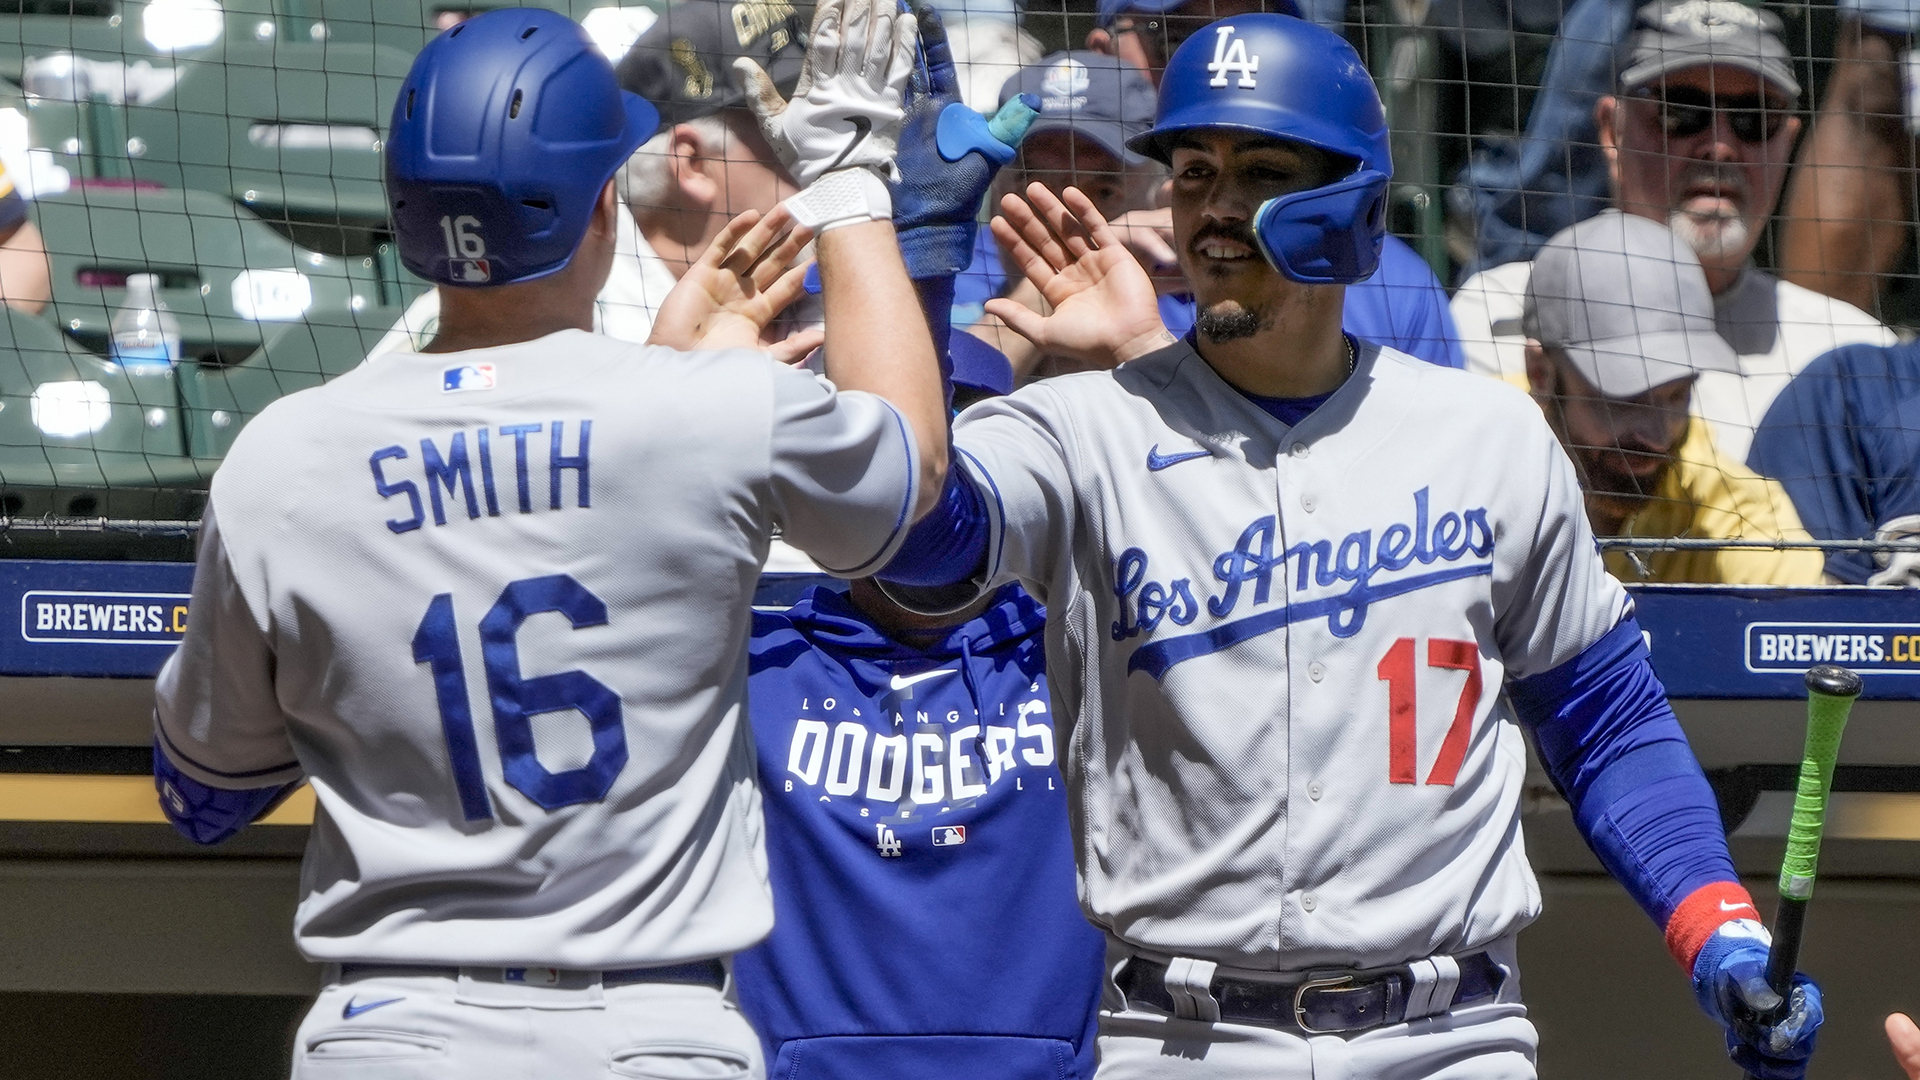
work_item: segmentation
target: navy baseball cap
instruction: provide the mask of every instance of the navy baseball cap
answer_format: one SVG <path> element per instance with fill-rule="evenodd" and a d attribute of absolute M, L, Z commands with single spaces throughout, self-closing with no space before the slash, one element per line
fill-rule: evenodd
<path fill-rule="evenodd" d="M 805 36 L 812 6 L 798 8 L 785 0 L 680 0 L 669 5 L 623 57 L 616 70 L 621 87 L 646 99 L 659 109 L 662 128 L 707 116 L 728 108 L 747 108 L 747 98 L 734 73 L 733 62 L 742 56 L 754 60 L 768 73 L 783 96 L 791 97 L 805 57 Z"/>
<path fill-rule="evenodd" d="M 1019 71 L 1002 86 L 999 104 L 1004 105 L 1021 92 L 1035 95 L 1040 101 L 1040 114 L 1028 131 L 1028 137 L 1047 130 L 1070 130 L 1091 138 L 1125 165 L 1139 165 L 1149 159 L 1126 148 L 1127 141 L 1149 129 L 1155 118 L 1157 95 L 1150 81 L 1138 68 L 1116 57 L 1082 50 L 1054 54 Z"/>
<path fill-rule="evenodd" d="M 1104 28 L 1109 26 L 1120 17 L 1130 15 L 1156 16 L 1173 13 L 1193 0 L 1099 0 L 1096 10 L 1097 26 Z M 1301 17 L 1301 10 L 1295 0 L 1265 0 L 1263 11 Z"/>

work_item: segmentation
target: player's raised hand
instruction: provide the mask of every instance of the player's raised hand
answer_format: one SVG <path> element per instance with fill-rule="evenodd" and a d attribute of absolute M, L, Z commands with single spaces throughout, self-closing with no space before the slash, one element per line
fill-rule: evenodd
<path fill-rule="evenodd" d="M 1002 200 L 1002 214 L 992 221 L 994 235 L 1052 310 L 1045 316 L 1007 298 L 989 300 L 986 309 L 1044 352 L 1070 356 L 1095 367 L 1112 367 L 1175 341 L 1160 320 L 1153 284 L 1087 196 L 1071 186 L 1058 198 L 1042 184 L 1034 183 L 1027 188 L 1027 202 L 1011 194 Z"/>
<path fill-rule="evenodd" d="M 766 349 L 782 362 L 795 363 L 823 341 L 821 331 L 806 331 L 778 341 L 766 341 L 767 327 L 778 314 L 802 295 L 805 272 L 810 262 L 799 255 L 812 236 L 811 230 L 795 226 L 787 209 L 778 206 L 767 216 L 751 209 L 733 218 L 669 293 L 655 320 L 647 343 L 691 351 L 736 348 Z"/>
<path fill-rule="evenodd" d="M 1149 275 L 1157 293 L 1162 294 L 1188 292 L 1189 287 L 1174 247 L 1171 207 L 1128 211 L 1109 224 Z"/>
<path fill-rule="evenodd" d="M 997 171 L 1015 157 L 1016 149 L 1038 114 L 1038 97 L 1016 94 L 991 119 L 967 107 L 961 99 L 959 82 L 946 33 L 937 10 L 927 4 L 918 10 L 919 37 L 926 66 L 911 79 L 904 127 L 897 158 L 899 177 L 891 186 L 893 219 L 910 276 L 916 280 L 950 276 L 965 270 L 973 257 L 979 208 Z"/>
<path fill-rule="evenodd" d="M 897 176 L 894 160 L 905 115 L 905 88 L 914 68 L 918 29 L 913 15 L 899 10 L 896 0 L 823 0 L 817 5 L 805 61 L 791 100 L 782 100 L 770 77 L 755 61 L 742 57 L 734 63 L 762 131 L 796 181 L 804 188 L 832 170 L 865 167 L 889 179 Z"/>

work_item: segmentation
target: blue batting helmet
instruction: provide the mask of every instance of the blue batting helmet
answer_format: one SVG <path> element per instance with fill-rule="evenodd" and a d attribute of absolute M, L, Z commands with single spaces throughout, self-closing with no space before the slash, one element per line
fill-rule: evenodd
<path fill-rule="evenodd" d="M 1329 184 L 1267 200 L 1256 213 L 1253 229 L 1268 260 L 1287 278 L 1309 284 L 1348 284 L 1368 278 L 1377 268 L 1385 235 L 1385 202 L 1392 169 L 1387 125 L 1378 92 L 1359 56 L 1342 36 L 1300 19 L 1267 13 L 1224 18 L 1196 32 L 1170 58 L 1161 82 L 1157 120 L 1151 130 L 1129 141 L 1130 148 L 1169 163 L 1174 140 L 1185 131 L 1225 128 L 1246 131 L 1316 147 L 1353 163 L 1352 170 Z"/>
<path fill-rule="evenodd" d="M 407 269 L 440 285 L 498 285 L 538 278 L 565 267 L 583 239 L 601 190 L 626 160 L 657 129 L 658 113 L 645 99 L 619 89 L 610 63 L 578 24 L 550 10 L 527 8 L 489 11 L 441 33 L 418 55 L 398 95 L 386 148 L 386 176 L 399 253 Z"/>

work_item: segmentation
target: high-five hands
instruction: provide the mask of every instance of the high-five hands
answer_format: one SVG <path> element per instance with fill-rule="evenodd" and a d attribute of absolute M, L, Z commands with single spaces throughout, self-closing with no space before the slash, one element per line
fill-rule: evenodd
<path fill-rule="evenodd" d="M 1052 310 L 1045 316 L 1015 301 L 1001 297 L 987 302 L 986 309 L 1044 352 L 1068 356 L 1094 367 L 1110 368 L 1175 341 L 1160 320 L 1154 287 L 1143 269 L 1085 194 L 1071 186 L 1058 198 L 1041 183 L 1029 184 L 1026 202 L 1011 193 L 1002 199 L 1001 214 L 991 222 L 995 237 Z"/>
<path fill-rule="evenodd" d="M 734 217 L 669 293 L 657 315 L 647 343 L 687 350 L 742 348 L 766 350 L 783 363 L 796 363 L 823 342 L 820 330 L 803 331 L 778 341 L 766 340 L 767 327 L 778 314 L 802 295 L 809 260 L 799 261 L 800 253 L 813 235 L 811 230 L 796 226 L 784 206 L 764 216 L 752 209 Z"/>
<path fill-rule="evenodd" d="M 891 203 L 884 181 L 898 176 L 895 160 L 905 116 L 905 89 L 914 69 L 918 33 L 914 16 L 900 11 L 895 0 L 823 0 L 817 6 L 807 54 L 792 99 L 783 101 L 769 76 L 753 61 L 744 57 L 734 62 L 762 132 L 803 191 L 789 201 L 798 222 L 818 227 L 891 218 Z"/>

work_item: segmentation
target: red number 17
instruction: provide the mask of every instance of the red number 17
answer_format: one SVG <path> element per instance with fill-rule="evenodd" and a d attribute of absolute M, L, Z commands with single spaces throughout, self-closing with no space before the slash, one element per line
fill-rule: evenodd
<path fill-rule="evenodd" d="M 1415 638 L 1398 638 L 1377 666 L 1377 678 L 1389 683 L 1389 761 L 1390 783 L 1416 784 L 1417 750 Z M 1425 782 L 1430 785 L 1453 785 L 1465 756 L 1474 715 L 1483 691 L 1477 644 L 1469 641 L 1429 639 L 1427 653 L 1427 666 L 1467 671 L 1452 723 Z"/>

